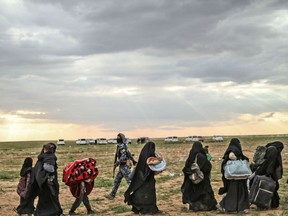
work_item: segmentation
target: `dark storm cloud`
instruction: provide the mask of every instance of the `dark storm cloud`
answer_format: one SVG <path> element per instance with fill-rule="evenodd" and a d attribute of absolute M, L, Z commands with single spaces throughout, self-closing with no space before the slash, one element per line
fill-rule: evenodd
<path fill-rule="evenodd" d="M 67 122 L 112 124 L 116 122 L 133 122 L 136 126 L 142 121 L 150 125 L 171 124 L 177 120 L 184 125 L 188 122 L 195 121 L 201 126 L 204 122 L 223 121 L 233 114 L 271 112 L 287 110 L 285 91 L 288 82 L 287 75 L 288 64 L 287 57 L 287 1 L 256 0 L 258 1 L 221 0 L 187 1 L 158 0 L 138 1 L 131 0 L 121 1 L 109 0 L 101 1 L 51 0 L 41 1 L 32 0 L 28 1 L 7 1 L 0 3 L 0 78 L 1 84 L 0 89 L 2 101 L 0 109 L 7 113 L 19 110 L 33 110 L 47 113 L 44 118 L 55 119 Z M 240 85 L 247 85 L 263 81 L 267 85 L 261 87 L 264 91 L 241 95 L 236 99 L 237 91 L 229 92 Z M 233 82 L 226 88 L 215 87 L 211 92 L 205 89 L 222 82 Z M 184 87 L 178 91 L 167 91 L 172 86 Z M 280 90 L 272 90 L 276 85 L 283 86 Z M 119 93 L 117 89 L 125 92 Z"/>
<path fill-rule="evenodd" d="M 182 71 L 186 76 L 199 78 L 205 81 L 221 81 L 232 80 L 236 82 L 247 82 L 260 79 L 270 78 L 271 71 L 282 80 L 280 72 L 275 72 L 276 65 L 283 63 L 287 68 L 285 41 L 282 33 L 268 25 L 273 18 L 273 13 L 285 8 L 288 2 L 282 1 L 209 1 L 125 1 L 120 4 L 116 1 L 32 1 L 21 6 L 22 15 L 27 15 L 24 19 L 7 15 L 2 23 L 6 30 L 12 27 L 28 30 L 23 32 L 3 31 L 1 47 L 2 52 L 1 65 L 16 65 L 29 67 L 31 65 L 40 67 L 46 63 L 57 67 L 57 60 L 46 59 L 45 56 L 62 57 L 61 61 L 66 61 L 72 65 L 74 61 L 63 57 L 90 55 L 105 53 L 125 52 L 150 48 L 158 51 L 154 55 L 165 55 L 178 57 L 180 54 L 186 57 L 187 70 Z M 284 51 L 277 56 L 277 61 L 273 61 L 269 58 L 280 48 Z M 201 64 L 205 63 L 205 67 L 193 68 L 195 62 Z M 222 58 L 222 53 L 227 53 L 227 60 Z M 239 78 L 239 73 L 245 74 Z M 30 15 L 29 11 L 36 11 Z M 179 58 L 179 65 L 183 60 Z M 256 76 L 249 76 L 252 72 Z M 269 63 L 261 65 L 264 61 Z"/>

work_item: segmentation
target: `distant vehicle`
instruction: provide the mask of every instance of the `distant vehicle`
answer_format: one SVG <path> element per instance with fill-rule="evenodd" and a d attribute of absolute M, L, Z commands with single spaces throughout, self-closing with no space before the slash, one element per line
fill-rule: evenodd
<path fill-rule="evenodd" d="M 117 139 L 115 138 L 109 138 L 111 139 L 107 139 L 107 143 L 110 144 L 117 144 Z"/>
<path fill-rule="evenodd" d="M 88 143 L 91 144 L 96 144 L 96 143 L 95 139 L 87 139 Z"/>
<path fill-rule="evenodd" d="M 108 144 L 107 139 L 105 138 L 99 138 L 95 140 L 95 144 L 101 144 L 99 145 L 104 144 Z"/>
<path fill-rule="evenodd" d="M 58 145 L 65 145 L 65 140 L 63 139 L 58 139 L 57 144 Z"/>
<path fill-rule="evenodd" d="M 218 135 L 215 135 L 212 137 L 213 141 L 218 142 L 223 142 L 224 141 L 223 137 Z"/>
<path fill-rule="evenodd" d="M 131 144 L 132 142 L 130 138 L 126 138 L 126 142 L 127 144 Z"/>
<path fill-rule="evenodd" d="M 200 136 L 189 136 L 185 138 L 185 141 L 196 142 L 197 141 L 204 142 L 204 137 Z"/>
<path fill-rule="evenodd" d="M 145 144 L 150 141 L 149 137 L 141 137 L 137 139 L 137 144 Z"/>
<path fill-rule="evenodd" d="M 80 145 L 84 145 L 89 144 L 89 141 L 86 139 L 83 138 L 76 140 L 76 144 Z"/>
<path fill-rule="evenodd" d="M 117 139 L 115 138 L 109 138 L 108 140 L 107 138 L 107 143 L 110 144 L 117 144 Z M 127 138 L 126 137 L 126 142 L 127 144 L 131 144 L 132 143 L 131 139 Z"/>
<path fill-rule="evenodd" d="M 167 137 L 163 140 L 166 142 L 178 142 L 179 140 L 177 136 L 169 136 L 171 137 Z"/>

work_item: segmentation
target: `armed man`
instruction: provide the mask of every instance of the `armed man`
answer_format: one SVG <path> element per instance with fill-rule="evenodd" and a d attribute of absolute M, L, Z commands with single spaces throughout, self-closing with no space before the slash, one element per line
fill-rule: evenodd
<path fill-rule="evenodd" d="M 114 177 L 115 168 L 119 166 L 119 169 L 114 181 L 114 185 L 110 194 L 104 195 L 107 199 L 112 200 L 115 198 L 118 189 L 123 178 L 124 177 L 128 185 L 129 185 L 131 181 L 129 177 L 129 176 L 131 172 L 131 166 L 127 163 L 131 160 L 133 163 L 133 165 L 136 165 L 137 163 L 134 159 L 128 148 L 128 145 L 126 141 L 125 135 L 121 133 L 120 132 L 117 136 L 117 145 L 114 162 L 113 173 L 113 179 Z"/>

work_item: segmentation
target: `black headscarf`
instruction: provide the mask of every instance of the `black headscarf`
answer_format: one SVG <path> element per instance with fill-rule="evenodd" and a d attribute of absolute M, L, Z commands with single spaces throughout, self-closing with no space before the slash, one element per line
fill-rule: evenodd
<path fill-rule="evenodd" d="M 185 166 L 183 169 L 183 172 L 187 173 L 191 172 L 191 166 L 194 161 L 195 161 L 196 155 L 200 153 L 206 155 L 206 151 L 205 150 L 200 142 L 194 142 L 189 154 L 189 155 L 186 161 Z"/>
<path fill-rule="evenodd" d="M 223 159 L 222 157 L 223 161 L 222 164 L 226 164 L 226 163 L 229 159 L 229 153 L 232 152 L 234 153 L 237 158 L 237 160 L 245 160 L 249 161 L 248 157 L 244 156 L 242 151 L 242 147 L 238 138 L 232 138 L 229 145 L 224 154 Z"/>
<path fill-rule="evenodd" d="M 268 143 L 266 146 L 267 148 L 271 146 L 272 146 L 276 147 L 279 152 L 281 153 L 284 147 L 283 143 L 279 141 L 275 141 L 275 142 Z"/>
<path fill-rule="evenodd" d="M 126 139 L 124 134 L 123 133 L 119 133 L 117 136 L 117 143 L 126 143 Z"/>
<path fill-rule="evenodd" d="M 34 160 L 30 157 L 26 157 L 24 160 L 20 173 L 20 175 L 21 177 L 26 176 L 27 173 L 30 172 L 31 172 L 33 161 Z"/>

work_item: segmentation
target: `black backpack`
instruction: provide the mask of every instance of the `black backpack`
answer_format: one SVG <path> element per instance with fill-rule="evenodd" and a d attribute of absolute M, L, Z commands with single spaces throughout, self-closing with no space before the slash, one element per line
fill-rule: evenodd
<path fill-rule="evenodd" d="M 251 168 L 253 172 L 265 161 L 264 157 L 266 153 L 266 149 L 268 149 L 264 146 L 257 146 L 256 150 L 253 157 L 253 163 Z"/>

